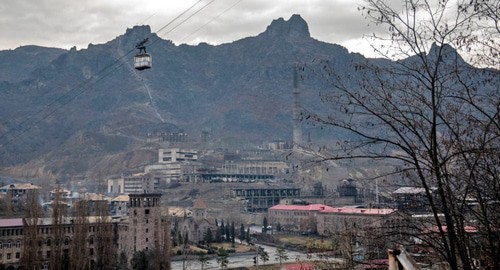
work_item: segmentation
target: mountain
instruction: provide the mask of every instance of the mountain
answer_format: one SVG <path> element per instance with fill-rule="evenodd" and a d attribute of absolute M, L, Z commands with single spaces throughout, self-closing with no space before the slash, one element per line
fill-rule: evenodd
<path fill-rule="evenodd" d="M 153 34 L 149 26 L 136 26 L 105 44 L 91 44 L 84 50 L 63 50 L 31 46 L 0 52 L 0 117 L 0 174 L 19 177 L 42 177 L 62 179 L 74 175 L 84 175 L 91 177 L 120 173 L 156 159 L 155 148 L 145 142 L 146 134 L 155 131 L 187 131 L 194 141 L 206 130 L 215 141 L 240 143 L 276 139 L 290 139 L 292 126 L 291 116 L 293 73 L 295 64 L 315 63 L 317 59 L 329 59 L 345 75 L 356 75 L 356 65 L 369 61 L 388 65 L 391 61 L 376 59 L 365 59 L 361 54 L 351 53 L 339 45 L 324 43 L 311 37 L 307 23 L 298 15 L 294 15 L 288 20 L 276 19 L 259 35 L 216 46 L 203 43 L 195 46 L 174 44 Z M 301 107 L 312 110 L 323 110 L 319 92 L 329 86 L 315 80 L 301 80 Z M 153 56 L 153 69 L 138 71 L 132 67 L 135 45 L 148 36 L 147 52 Z M 341 139 L 342 134 L 323 136 L 330 140 Z"/>
<path fill-rule="evenodd" d="M 36 75 L 36 71 L 45 67 L 47 64 L 66 52 L 66 50 L 54 48 L 48 48 L 36 46 L 23 46 L 13 50 L 0 51 L 0 60 L 2 64 L 0 66 L 0 82 L 18 83 L 31 77 Z"/>

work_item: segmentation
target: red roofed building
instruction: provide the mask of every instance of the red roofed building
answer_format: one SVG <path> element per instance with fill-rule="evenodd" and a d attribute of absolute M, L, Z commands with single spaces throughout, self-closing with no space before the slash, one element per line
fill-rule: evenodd
<path fill-rule="evenodd" d="M 347 224 L 359 227 L 380 227 L 381 223 L 387 221 L 387 218 L 397 211 L 394 209 L 372 209 L 344 207 L 340 208 L 336 208 L 320 204 L 312 204 L 310 205 L 277 205 L 269 209 L 268 214 L 268 218 L 271 225 L 275 226 L 279 223 L 282 229 L 286 231 L 303 232 L 308 232 L 317 233 L 321 235 L 328 235 L 340 230 Z"/>
<path fill-rule="evenodd" d="M 364 228 L 364 229 L 371 228 L 378 228 L 382 227 L 383 223 L 389 221 L 390 219 L 396 211 L 395 209 L 375 209 L 357 208 L 343 207 L 341 208 L 336 208 L 326 209 L 318 213 L 317 226 L 317 232 L 321 235 L 330 235 L 347 227 Z"/>
<path fill-rule="evenodd" d="M 280 223 L 280 227 L 285 231 L 304 232 L 316 233 L 317 229 L 317 216 L 318 212 L 333 208 L 325 205 L 319 204 L 313 204 L 309 205 L 278 205 L 271 207 L 268 211 L 268 215 L 269 223 L 274 226 Z"/>

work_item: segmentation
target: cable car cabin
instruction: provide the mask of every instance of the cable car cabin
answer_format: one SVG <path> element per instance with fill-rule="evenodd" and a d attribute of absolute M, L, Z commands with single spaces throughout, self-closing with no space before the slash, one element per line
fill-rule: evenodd
<path fill-rule="evenodd" d="M 148 69 L 152 67 L 152 58 L 150 54 L 146 53 L 138 53 L 134 58 L 134 68 L 138 70 L 143 70 Z"/>

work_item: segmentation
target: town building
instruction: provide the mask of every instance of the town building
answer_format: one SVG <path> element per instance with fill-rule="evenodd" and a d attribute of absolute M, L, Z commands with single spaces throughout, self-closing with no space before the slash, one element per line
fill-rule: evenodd
<path fill-rule="evenodd" d="M 124 179 L 123 177 L 119 177 L 119 178 L 108 179 L 107 182 L 107 193 L 111 195 L 116 195 L 123 194 L 125 193 L 124 188 Z"/>
<path fill-rule="evenodd" d="M 160 186 L 171 183 L 184 182 L 190 182 L 189 176 L 196 175 L 198 171 L 198 169 L 202 167 L 202 163 L 195 161 L 186 161 L 180 162 L 174 162 L 148 165 L 144 168 L 145 173 L 149 173 L 159 180 Z"/>
<path fill-rule="evenodd" d="M 282 228 L 282 230 L 292 232 L 311 233 L 315 233 L 317 230 L 317 225 L 318 213 L 327 209 L 332 209 L 334 208 L 325 205 L 319 204 L 312 204 L 310 205 L 276 205 L 269 208 L 268 213 L 269 224 L 273 226 Z"/>
<path fill-rule="evenodd" d="M 72 254 L 77 237 L 83 239 L 78 244 L 82 246 L 79 256 L 83 258 L 82 263 L 92 269 L 94 268 L 98 257 L 102 255 L 97 253 L 97 249 L 106 241 L 110 250 L 106 250 L 106 252 L 112 251 L 113 228 L 111 218 L 107 216 L 100 217 L 90 216 L 81 218 L 69 217 L 61 217 L 61 219 L 45 218 L 38 218 L 24 219 L 20 218 L 12 219 L 0 219 L 0 264 L 11 269 L 21 269 L 23 265 L 28 265 L 32 269 L 51 269 L 50 265 L 57 262 L 56 257 L 61 263 L 63 257 L 69 258 Z M 101 235 L 105 232 L 109 233 L 106 235 Z"/>
<path fill-rule="evenodd" d="M 284 174 L 288 171 L 288 166 L 285 162 L 279 161 L 248 160 L 235 161 L 233 160 L 226 160 L 223 165 L 222 172 L 228 174 L 254 174 L 271 175 Z"/>
<path fill-rule="evenodd" d="M 174 183 L 182 181 L 185 181 L 185 175 L 191 175 L 196 172 L 197 169 L 201 167 L 201 163 L 197 162 L 198 158 L 198 152 L 191 149 L 170 148 L 166 149 L 158 149 L 158 163 L 146 166 L 144 171 L 153 175 L 159 180 L 160 185 L 165 185 L 170 183 Z"/>
<path fill-rule="evenodd" d="M 276 140 L 269 142 L 267 146 L 267 149 L 274 150 L 286 150 L 291 149 L 290 145 L 287 141 L 281 140 Z"/>
<path fill-rule="evenodd" d="M 6 185 L 0 188 L 0 194 L 4 194 L 9 197 L 10 197 L 13 203 L 18 202 L 26 201 L 31 195 L 38 196 L 38 193 L 41 189 L 42 188 L 31 183 L 14 183 L 16 184 L 12 184 Z"/>
<path fill-rule="evenodd" d="M 166 219 L 162 219 L 161 194 L 150 193 L 144 194 L 129 194 L 128 218 L 118 223 L 118 240 L 119 250 L 125 253 L 127 258 L 132 258 L 135 252 L 140 251 L 145 251 L 164 252 L 168 247 L 168 241 L 170 228 Z"/>
<path fill-rule="evenodd" d="M 389 227 L 385 223 L 390 221 L 395 218 L 396 209 L 357 208 L 351 207 L 338 207 L 336 208 L 329 208 L 318 211 L 316 220 L 317 224 L 317 233 L 320 235 L 330 236 L 339 231 L 343 230 L 347 227 L 352 227 L 364 230 L 368 229 Z"/>
<path fill-rule="evenodd" d="M 392 192 L 392 196 L 396 205 L 398 209 L 413 213 L 424 213 L 429 211 L 429 201 L 427 197 L 426 190 L 422 187 L 416 187 L 404 186 L 399 188 Z M 430 187 L 431 193 L 435 193 L 433 192 L 438 188 Z"/>
<path fill-rule="evenodd" d="M 152 133 L 148 133 L 147 136 L 147 141 L 150 142 L 167 142 L 174 143 L 187 142 L 189 139 L 189 134 L 185 132 L 154 132 Z"/>
<path fill-rule="evenodd" d="M 77 263 L 87 269 L 103 269 L 104 264 L 111 265 L 117 257 L 127 259 L 123 264 L 130 266 L 130 262 L 136 251 L 151 251 L 153 255 L 155 265 L 168 264 L 169 259 L 168 252 L 170 240 L 170 227 L 166 217 L 162 217 L 161 194 L 149 193 L 147 194 L 130 194 L 128 202 L 124 204 L 123 198 L 116 198 L 116 208 L 121 211 L 125 210 L 117 207 L 123 207 L 128 203 L 128 215 L 113 217 L 109 216 L 107 210 L 98 215 L 86 215 L 91 207 L 87 204 L 81 205 L 83 215 L 63 216 L 48 218 L 28 218 L 0 219 L 0 266 L 4 266 L 8 269 L 52 269 L 51 265 Z M 89 202 L 83 199 L 84 204 Z"/>
<path fill-rule="evenodd" d="M 278 223 L 283 230 L 288 231 L 306 233 L 315 233 L 326 236 L 331 235 L 343 229 L 348 224 L 359 228 L 378 227 L 383 222 L 388 222 L 396 211 L 395 209 L 372 209 L 349 207 L 332 207 L 321 204 L 311 204 L 309 205 L 277 205 L 270 208 L 268 212 L 269 224 L 277 227 Z"/>
<path fill-rule="evenodd" d="M 126 175 L 120 178 L 107 180 L 108 188 L 108 194 L 113 195 L 125 194 L 138 193 L 151 193 L 156 191 L 159 187 L 159 179 L 150 173 L 134 173 L 136 174 Z"/>
<path fill-rule="evenodd" d="M 24 241 L 23 230 L 24 226 L 23 219 L 19 218 L 12 219 L 0 219 L 0 264 L 5 265 L 11 265 L 18 266 L 22 254 Z"/>
<path fill-rule="evenodd" d="M 195 243 L 202 242 L 209 228 L 215 236 L 217 228 L 214 218 L 208 216 L 207 211 L 207 207 L 204 200 L 201 198 L 197 198 L 193 203 L 191 210 L 191 215 L 182 217 L 178 220 L 180 225 L 179 228 L 179 232 L 182 234 L 187 233 L 189 240 Z"/>
<path fill-rule="evenodd" d="M 231 197 L 236 199 L 240 199 L 244 201 L 241 211 L 244 212 L 267 212 L 269 208 L 279 204 L 280 200 L 286 198 L 293 198 L 300 197 L 300 188 L 287 188 L 270 187 L 266 188 L 233 188 L 230 193 Z"/>
<path fill-rule="evenodd" d="M 125 194 L 114 197 L 111 201 L 110 206 L 110 211 L 112 215 L 117 216 L 125 216 L 128 214 L 128 210 L 129 196 Z"/>
<path fill-rule="evenodd" d="M 198 159 L 198 153 L 195 151 L 191 149 L 169 148 L 167 149 L 159 149 L 158 154 L 158 163 L 170 163 L 174 162 L 193 161 L 197 161 Z"/>

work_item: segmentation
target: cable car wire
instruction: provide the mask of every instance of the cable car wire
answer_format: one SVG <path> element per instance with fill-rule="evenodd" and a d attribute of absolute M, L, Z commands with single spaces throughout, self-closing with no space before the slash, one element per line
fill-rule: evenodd
<path fill-rule="evenodd" d="M 87 84 L 94 84 L 101 80 L 99 79 L 92 83 L 93 77 L 88 79 L 80 82 L 75 86 L 61 96 L 57 98 L 39 110 L 33 115 L 28 117 L 0 136 L 0 142 L 7 135 L 16 128 L 25 124 L 29 121 L 34 118 L 38 115 L 43 113 L 46 109 L 58 103 L 69 96 L 73 92 Z M 122 60 L 135 50 L 135 48 L 130 50 L 120 57 L 96 73 L 96 77 L 103 73 L 114 65 L 121 62 Z M 161 28 L 158 32 L 162 31 L 164 29 L 170 25 L 182 16 L 188 12 L 203 0 L 199 0 L 181 13 Z M 178 27 L 187 20 L 183 20 L 182 22 L 177 25 L 168 32 L 166 34 L 170 33 L 173 30 Z M 216 0 L 213 0 L 210 2 L 195 13 L 196 14 L 210 4 Z M 46 119 L 46 118 L 56 111 L 54 109 L 50 114 L 46 116 L 41 119 L 42 120 Z M 61 107 L 70 102 L 66 102 L 59 106 L 56 110 Z M 70 101 L 79 96 L 80 93 L 70 99 Z M 9 122 L 5 122 L 1 124 L 6 127 Z M 153 41 L 152 44 L 159 40 L 159 38 Z M 153 32 L 150 36 L 151 37 L 155 36 Z M 119 65 L 120 68 L 123 64 L 123 63 Z M 189 17 L 190 19 L 193 15 Z M 11 141 L 6 142 L 10 143 Z"/>
<path fill-rule="evenodd" d="M 158 34 L 174 22 L 188 12 L 192 9 L 197 5 L 203 1 L 204 0 L 200 0 L 196 2 L 187 9 L 181 13 L 173 19 L 168 23 L 159 29 L 156 33 Z M 216 0 L 212 0 L 209 4 L 211 4 L 211 3 Z M 202 9 L 206 7 L 207 5 L 203 7 L 202 8 Z M 175 26 L 174 30 L 176 28 Z"/>
<path fill-rule="evenodd" d="M 183 41 L 202 29 L 212 22 L 217 19 L 230 10 L 243 1 L 244 0 L 239 0 L 229 7 L 207 22 L 188 35 L 181 39 L 181 41 Z"/>
<path fill-rule="evenodd" d="M 29 130 L 35 125 L 46 119 L 58 110 L 91 88 L 91 87 L 99 82 L 121 67 L 126 63 L 122 60 L 135 50 L 135 48 L 133 48 L 117 59 L 96 73 L 95 77 L 82 81 L 62 95 L 43 107 L 34 114 L 29 116 L 5 132 L 0 137 L 0 142 L 12 133 L 19 129 L 21 130 L 4 143 L 0 145 L 2 152 L 6 152 L 6 146 L 18 138 Z M 205 8 L 214 2 L 216 0 L 212 0 L 189 16 L 167 32 L 160 37 L 162 37 L 171 32 Z M 157 33 L 163 30 L 192 9 L 204 0 L 199 0 L 169 22 L 160 29 Z M 159 37 L 149 44 L 151 45 L 155 43 L 160 39 Z M 61 103 L 57 107 L 50 110 L 49 109 L 58 103 Z M 8 126 L 8 122 L 4 122 L 2 126 Z M 26 126 L 26 124 L 32 120 L 33 122 Z M 154 33 L 151 33 L 150 37 L 154 37 Z M 108 69 L 111 69 L 109 73 L 105 73 Z M 116 67 L 112 67 L 118 63 L 119 63 Z M 21 127 L 25 125 L 25 129 Z M 76 92 L 74 96 L 71 95 Z M 41 117 L 37 119 L 41 114 Z"/>
<path fill-rule="evenodd" d="M 61 96 L 49 103 L 32 115 L 29 116 L 0 136 L 0 142 L 8 135 L 16 129 L 21 126 L 25 124 L 32 119 L 34 119 L 37 115 L 41 114 L 48 108 L 53 106 L 69 96 L 73 92 L 91 82 L 95 78 L 90 78 L 80 82 Z M 157 33 L 159 33 L 177 20 L 192 9 L 204 0 L 199 0 L 178 15 L 158 30 Z M 136 50 L 135 48 L 130 50 L 120 57 L 96 73 L 96 77 L 107 70 L 107 69 L 120 62 L 131 53 Z M 216 0 L 213 0 L 201 8 L 192 15 L 187 18 L 163 35 L 162 37 L 167 34 L 171 32 L 206 7 L 214 2 Z M 10 124 L 8 122 L 4 122 L 1 126 L 7 126 Z M 157 38 L 149 45 L 151 45 L 161 38 Z M 154 33 L 153 33 L 147 38 L 154 37 Z M 67 102 L 58 107 L 66 106 Z M 71 100 L 75 98 L 81 94 L 78 95 L 71 99 Z M 10 139 L 7 143 L 11 143 Z M 43 117 L 42 120 L 47 118 Z M 101 80 L 97 80 L 95 83 Z"/>

